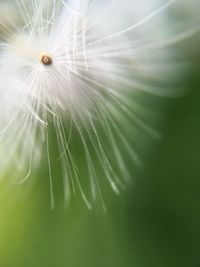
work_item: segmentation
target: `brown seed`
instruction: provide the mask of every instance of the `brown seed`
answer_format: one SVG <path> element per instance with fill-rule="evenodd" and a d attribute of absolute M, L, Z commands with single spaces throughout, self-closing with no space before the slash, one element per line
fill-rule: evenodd
<path fill-rule="evenodd" d="M 41 63 L 43 63 L 43 64 L 48 66 L 52 64 L 53 62 L 51 56 L 44 54 L 42 54 L 41 57 Z"/>

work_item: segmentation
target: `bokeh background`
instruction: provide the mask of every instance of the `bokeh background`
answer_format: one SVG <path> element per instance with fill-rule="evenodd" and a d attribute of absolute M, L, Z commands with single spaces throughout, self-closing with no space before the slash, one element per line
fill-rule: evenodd
<path fill-rule="evenodd" d="M 162 100 L 163 104 L 168 106 L 163 117 L 162 127 L 163 137 L 160 141 L 154 142 L 146 153 L 144 168 L 133 173 L 134 184 L 119 196 L 115 196 L 106 184 L 103 190 L 107 205 L 108 212 L 104 213 L 99 204 L 90 212 L 78 195 L 73 200 L 67 210 L 60 204 L 53 212 L 50 207 L 49 200 L 48 176 L 45 168 L 38 171 L 38 177 L 30 183 L 21 186 L 9 185 L 4 179 L 1 183 L 0 192 L 0 267 L 123 267 L 200 267 L 200 134 L 200 51 L 199 32 L 178 44 L 176 48 L 184 57 L 184 65 L 187 61 L 187 71 L 182 79 L 182 84 L 187 93 L 181 98 Z M 192 2 L 186 2 L 185 13 L 174 9 L 174 14 L 178 14 L 179 23 L 182 19 L 189 20 L 196 16 L 195 6 L 198 10 L 198 0 L 193 2 L 193 12 L 186 12 Z M 55 183 L 57 202 L 62 194 L 59 176 Z M 6 1 L 0 1 L 0 5 L 7 9 Z"/>

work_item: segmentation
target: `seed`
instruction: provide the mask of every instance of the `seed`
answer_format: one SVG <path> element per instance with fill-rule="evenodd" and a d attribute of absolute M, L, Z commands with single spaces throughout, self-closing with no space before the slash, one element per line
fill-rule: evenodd
<path fill-rule="evenodd" d="M 42 64 L 46 65 L 47 66 L 52 65 L 53 62 L 51 56 L 50 56 L 46 54 L 42 54 L 40 58 Z"/>

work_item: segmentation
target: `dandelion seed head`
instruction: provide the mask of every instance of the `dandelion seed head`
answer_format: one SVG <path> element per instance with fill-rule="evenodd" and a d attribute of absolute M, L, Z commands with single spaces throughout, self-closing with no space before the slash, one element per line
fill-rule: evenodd
<path fill-rule="evenodd" d="M 0 97 L 1 101 L 0 110 L 0 146 L 7 151 L 7 166 L 17 170 L 20 183 L 27 182 L 34 172 L 41 164 L 41 158 L 45 158 L 48 172 L 51 202 L 51 206 L 55 208 L 54 190 L 53 186 L 54 180 L 52 165 L 58 162 L 61 175 L 63 179 L 64 198 L 67 202 L 78 189 L 88 208 L 92 205 L 84 191 L 90 191 L 90 199 L 99 199 L 105 206 L 101 189 L 101 181 L 103 176 L 115 193 L 119 194 L 132 175 L 127 166 L 131 164 L 136 168 L 143 166 L 139 151 L 135 138 L 141 134 L 158 138 L 160 134 L 149 122 L 149 110 L 136 100 L 135 96 L 138 92 L 146 95 L 167 97 L 177 95 L 177 90 L 169 87 L 169 80 L 176 71 L 176 64 L 169 63 L 174 55 L 168 47 L 178 40 L 184 39 L 190 32 L 172 36 L 164 36 L 164 22 L 161 27 L 161 14 L 172 5 L 174 1 L 167 1 L 160 3 L 156 0 L 152 6 L 145 3 L 145 9 L 141 10 L 143 5 L 139 5 L 139 12 L 128 10 L 129 16 L 128 21 L 120 12 L 130 6 L 130 1 L 126 1 L 122 8 L 121 1 L 114 1 L 108 4 L 107 1 L 68 1 L 48 0 L 39 2 L 35 0 L 28 2 L 20 0 L 14 2 L 20 11 L 21 23 L 11 28 L 6 23 L 0 21 L 5 33 L 0 44 Z M 86 176 L 88 177 L 86 189 L 91 190 L 84 190 L 83 182 Z M 58 151 L 58 161 L 54 157 L 54 146 Z M 118 10 L 120 16 L 113 16 L 113 10 Z M 83 158 L 83 163 L 75 158 Z M 72 153 L 79 147 L 77 154 Z M 157 16 L 159 23 L 155 23 Z M 153 28 L 150 21 L 154 21 Z"/>

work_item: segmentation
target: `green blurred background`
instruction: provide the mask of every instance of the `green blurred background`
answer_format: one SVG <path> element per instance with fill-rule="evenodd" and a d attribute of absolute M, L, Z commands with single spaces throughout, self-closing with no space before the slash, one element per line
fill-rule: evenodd
<path fill-rule="evenodd" d="M 52 212 L 49 201 L 48 177 L 44 169 L 38 174 L 39 178 L 31 184 L 11 188 L 8 184 L 2 182 L 0 192 L 0 267 L 150 267 L 200 267 L 200 128 L 200 67 L 199 38 L 193 37 L 181 47 L 182 51 L 187 51 L 186 59 L 189 63 L 189 70 L 184 78 L 183 86 L 189 91 L 184 97 L 171 100 L 169 112 L 165 118 L 162 140 L 154 144 L 154 149 L 150 150 L 145 160 L 145 167 L 134 175 L 134 185 L 130 187 L 120 196 L 115 196 L 109 188 L 103 188 L 106 198 L 108 211 L 106 215 L 98 205 L 91 211 L 87 209 L 80 196 L 76 196 L 67 210 L 61 204 Z M 62 192 L 56 189 L 57 199 Z"/>
<path fill-rule="evenodd" d="M 190 71 L 185 79 L 185 87 L 190 90 L 185 97 L 173 100 L 173 106 L 166 119 L 166 125 L 163 139 L 155 144 L 155 148 L 146 159 L 146 167 L 142 169 L 135 179 L 134 186 L 129 188 L 120 197 L 105 189 L 108 213 L 104 214 L 99 206 L 90 212 L 78 198 L 74 200 L 69 209 L 65 210 L 62 206 L 54 211 L 50 210 L 48 184 L 48 180 L 45 174 L 40 173 L 40 178 L 31 187 L 24 185 L 18 188 L 8 189 L 6 185 L 1 187 L 0 232 L 0 266 L 4 267 L 45 267 L 49 266 L 56 267 L 90 267 L 94 266 L 101 267 L 125 267 L 170 267 L 175 266 L 196 267 L 200 266 L 200 150 L 199 142 L 200 134 L 200 92 L 199 59 L 196 53 L 191 53 L 190 57 L 192 62 Z"/>

